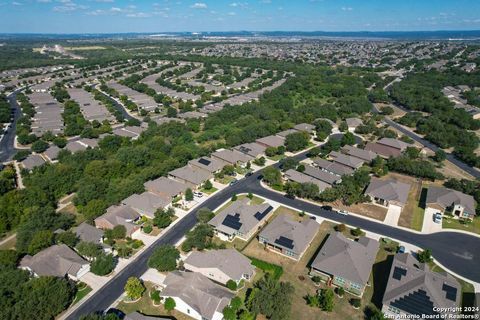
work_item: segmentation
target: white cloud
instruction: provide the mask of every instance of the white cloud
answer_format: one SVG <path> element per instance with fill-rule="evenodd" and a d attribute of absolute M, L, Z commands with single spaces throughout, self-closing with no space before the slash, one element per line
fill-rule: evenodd
<path fill-rule="evenodd" d="M 354 9 L 351 7 L 342 7 L 341 10 L 346 11 L 351 11 Z"/>
<path fill-rule="evenodd" d="M 194 3 L 194 4 L 190 6 L 191 8 L 196 9 L 207 9 L 208 5 L 207 7 L 207 4 L 203 3 Z"/>

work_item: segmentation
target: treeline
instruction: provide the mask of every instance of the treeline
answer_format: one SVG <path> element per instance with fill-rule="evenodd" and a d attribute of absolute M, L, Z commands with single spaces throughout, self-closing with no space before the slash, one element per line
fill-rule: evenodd
<path fill-rule="evenodd" d="M 410 113 L 401 118 L 398 122 L 416 128 L 418 133 L 425 135 L 425 138 L 442 148 L 454 148 L 453 153 L 460 159 L 473 166 L 480 167 L 480 158 L 475 154 L 475 150 L 479 146 L 480 140 L 473 131 L 480 129 L 480 121 L 474 119 L 464 110 L 454 108 L 452 103 L 442 94 L 441 89 L 446 86 L 467 85 L 474 87 L 480 86 L 480 72 L 467 73 L 456 69 L 450 69 L 444 72 L 432 71 L 412 74 L 402 81 L 393 85 L 390 92 L 391 97 L 400 104 L 412 110 L 427 112 L 432 115 L 425 117 L 420 113 Z"/>
<path fill-rule="evenodd" d="M 0 95 L 0 123 L 8 123 L 10 122 L 11 114 L 11 110 L 9 102 L 5 95 L 1 94 L 3 95 Z"/>

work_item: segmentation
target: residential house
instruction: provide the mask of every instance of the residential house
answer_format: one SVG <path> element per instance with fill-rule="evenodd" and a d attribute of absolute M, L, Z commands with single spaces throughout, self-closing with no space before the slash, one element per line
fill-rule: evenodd
<path fill-rule="evenodd" d="M 238 151 L 254 158 L 256 158 L 264 155 L 266 147 L 263 145 L 256 143 L 247 143 L 234 147 L 235 148 L 233 149 Z"/>
<path fill-rule="evenodd" d="M 302 221 L 295 221 L 288 215 L 283 214 L 278 216 L 265 227 L 260 233 L 258 238 L 261 243 L 265 244 L 267 248 L 273 251 L 284 255 L 295 260 L 299 260 L 308 247 L 318 231 L 319 225 L 314 219 L 306 219 Z"/>
<path fill-rule="evenodd" d="M 134 222 L 140 218 L 140 214 L 135 210 L 129 206 L 125 205 L 121 205 L 119 206 L 112 206 L 107 209 L 106 213 L 102 215 L 94 220 L 96 227 L 102 229 L 112 229 L 118 225 L 124 225 L 127 231 L 127 236 L 131 236 L 135 231 L 139 229 L 139 225 Z"/>
<path fill-rule="evenodd" d="M 200 273 L 210 279 L 214 281 L 225 285 L 229 281 L 231 280 L 238 284 L 243 280 L 250 281 L 253 277 L 255 273 L 255 268 L 249 259 L 235 249 L 222 249 L 220 250 L 194 251 L 184 260 L 184 268 L 187 270 Z"/>
<path fill-rule="evenodd" d="M 319 168 L 308 165 L 305 165 L 305 169 L 303 172 L 304 174 L 312 177 L 325 183 L 329 185 L 333 185 L 338 183 L 341 182 L 341 177 Z"/>
<path fill-rule="evenodd" d="M 166 298 L 170 297 L 175 300 L 175 309 L 185 314 L 194 319 L 201 320 L 223 320 L 223 310 L 234 296 L 228 289 L 215 283 L 202 274 L 195 272 L 183 272 L 176 271 L 168 273 L 163 282 L 164 287 L 161 291 L 161 297 Z"/>
<path fill-rule="evenodd" d="M 397 139 L 389 138 L 383 138 L 374 143 L 368 142 L 365 147 L 365 150 L 377 153 L 380 156 L 384 158 L 395 157 L 399 157 L 402 153 L 408 146 L 408 144 L 404 142 Z"/>
<path fill-rule="evenodd" d="M 174 179 L 175 179 L 193 189 L 197 188 L 203 184 L 206 181 L 213 178 L 213 174 L 205 170 L 201 169 L 197 167 L 187 165 L 187 166 L 182 167 L 169 172 L 169 176 Z"/>
<path fill-rule="evenodd" d="M 312 183 L 318 186 L 320 192 L 321 192 L 332 185 L 330 185 L 316 178 L 293 169 L 288 169 L 284 174 L 284 178 L 290 181 L 300 183 L 300 184 L 307 183 Z M 316 169 L 319 171 L 323 173 L 325 173 L 323 171 Z"/>
<path fill-rule="evenodd" d="M 318 158 L 313 159 L 313 164 L 319 168 L 324 171 L 340 177 L 344 175 L 349 175 L 353 173 L 354 171 L 352 168 L 345 166 L 341 164 L 326 160 L 318 157 Z"/>
<path fill-rule="evenodd" d="M 407 253 L 401 253 L 394 256 L 382 302 L 382 311 L 386 316 L 394 318 L 406 318 L 414 316 L 436 318 L 450 318 L 458 312 L 452 311 L 460 306 L 462 294 L 460 285 L 454 277 L 444 272 L 432 272 L 427 265 L 419 262 L 411 255 Z"/>
<path fill-rule="evenodd" d="M 258 204 L 258 205 L 249 204 L 249 198 L 235 201 L 217 214 L 208 223 L 213 226 L 218 237 L 224 240 L 230 241 L 237 237 L 243 240 L 248 241 L 260 228 L 266 221 L 273 209 L 271 205 L 267 203 Z"/>
<path fill-rule="evenodd" d="M 44 153 L 45 158 L 51 162 L 53 162 L 57 160 L 59 154 L 62 149 L 61 149 L 55 145 L 53 145 L 49 147 Z"/>
<path fill-rule="evenodd" d="M 345 120 L 348 126 L 348 130 L 352 132 L 355 131 L 355 130 L 358 126 L 363 125 L 363 121 L 361 119 L 357 118 L 347 118 Z"/>
<path fill-rule="evenodd" d="M 318 253 L 311 265 L 311 270 L 313 274 L 317 274 L 328 284 L 332 284 L 356 295 L 362 296 L 367 285 L 379 246 L 378 241 L 365 237 L 361 237 L 356 241 L 347 238 L 339 231 L 329 235 L 326 241 Z"/>
<path fill-rule="evenodd" d="M 277 133 L 276 135 L 281 137 L 285 138 L 289 135 L 294 133 L 298 133 L 298 130 L 292 129 L 288 129 Z"/>
<path fill-rule="evenodd" d="M 36 154 L 31 154 L 25 159 L 21 162 L 21 164 L 23 167 L 25 169 L 30 171 L 37 167 L 44 165 L 46 162 L 40 155 Z"/>
<path fill-rule="evenodd" d="M 426 199 L 426 209 L 436 210 L 442 213 L 451 212 L 453 216 L 468 219 L 473 219 L 476 213 L 475 208 L 476 204 L 474 198 L 470 195 L 465 194 L 459 191 L 440 187 L 432 186 L 428 188 Z"/>
<path fill-rule="evenodd" d="M 209 173 L 214 174 L 221 171 L 225 165 L 224 162 L 214 158 L 208 157 L 202 157 L 200 158 L 191 160 L 188 162 L 190 166 L 198 168 L 206 171 Z"/>
<path fill-rule="evenodd" d="M 103 244 L 104 232 L 104 231 L 93 226 L 85 222 L 84 222 L 77 226 L 78 227 L 73 228 L 73 231 L 79 239 L 81 241 L 87 242 L 91 242 L 97 244 Z"/>
<path fill-rule="evenodd" d="M 371 201 L 377 204 L 385 207 L 396 206 L 402 208 L 404 207 L 407 201 L 411 185 L 394 180 L 383 180 L 376 178 L 372 178 L 369 185 L 363 194 L 370 197 Z"/>
<path fill-rule="evenodd" d="M 123 200 L 122 199 L 122 204 L 129 206 L 135 210 L 141 215 L 153 219 L 157 210 L 162 209 L 168 207 L 171 203 L 173 198 L 166 196 L 162 196 L 148 191 L 141 194 L 134 194 Z"/>
<path fill-rule="evenodd" d="M 340 149 L 343 153 L 363 160 L 364 161 L 369 163 L 373 160 L 378 156 L 375 152 L 370 151 L 361 149 L 353 146 L 347 145 Z"/>
<path fill-rule="evenodd" d="M 364 164 L 364 160 L 358 158 L 334 151 L 333 151 L 328 155 L 331 157 L 333 162 L 350 168 L 354 170 L 359 169 Z"/>
<path fill-rule="evenodd" d="M 242 167 L 246 166 L 246 164 L 254 158 L 250 156 L 241 152 L 234 150 L 224 149 L 215 152 L 212 154 L 212 158 L 217 159 L 221 161 L 226 165 L 231 165 L 236 166 L 238 165 Z"/>
<path fill-rule="evenodd" d="M 33 256 L 27 255 L 22 258 L 19 267 L 30 271 L 36 276 L 50 276 L 63 277 L 67 276 L 73 280 L 77 280 L 87 273 L 90 269 L 89 263 L 81 257 L 73 250 L 63 243 L 59 245 L 54 245 L 39 252 Z"/>
<path fill-rule="evenodd" d="M 306 123 L 302 123 L 294 126 L 293 129 L 298 130 L 296 131 L 306 132 L 310 134 L 314 133 L 314 132 L 316 128 L 314 125 Z"/>
<path fill-rule="evenodd" d="M 256 142 L 261 145 L 267 148 L 269 147 L 273 147 L 277 148 L 281 146 L 284 146 L 285 140 L 285 138 L 277 135 L 273 135 L 269 136 L 257 139 Z"/>
<path fill-rule="evenodd" d="M 145 189 L 150 192 L 158 195 L 173 198 L 184 193 L 188 187 L 185 183 L 182 183 L 178 181 L 164 177 L 161 177 L 154 180 L 148 181 L 144 184 Z"/>

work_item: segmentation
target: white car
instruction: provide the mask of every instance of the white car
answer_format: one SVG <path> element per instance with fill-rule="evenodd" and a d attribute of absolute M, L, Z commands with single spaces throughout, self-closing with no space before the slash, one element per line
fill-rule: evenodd
<path fill-rule="evenodd" d="M 194 192 L 194 196 L 195 196 L 199 198 L 203 197 L 203 193 L 199 192 Z"/>
<path fill-rule="evenodd" d="M 343 215 L 347 215 L 350 213 L 348 211 L 344 210 L 338 210 L 338 213 Z"/>

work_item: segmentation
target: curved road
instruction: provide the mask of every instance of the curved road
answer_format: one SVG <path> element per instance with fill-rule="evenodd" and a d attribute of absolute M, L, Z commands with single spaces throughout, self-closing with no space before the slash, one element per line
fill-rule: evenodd
<path fill-rule="evenodd" d="M 317 205 L 297 199 L 290 199 L 280 194 L 263 188 L 260 183 L 261 175 L 259 171 L 251 176 L 240 180 L 236 185 L 230 186 L 214 195 L 204 202 L 202 206 L 212 209 L 216 208 L 236 194 L 251 192 L 285 205 L 342 223 L 360 227 L 361 229 L 376 233 L 424 248 L 430 248 L 435 258 L 443 265 L 457 274 L 476 282 L 480 282 L 480 238 L 459 232 L 443 232 L 424 235 L 393 227 L 351 215 L 345 216 L 323 209 Z M 136 259 L 120 272 L 109 282 L 70 314 L 66 319 L 77 319 L 82 315 L 94 312 L 106 310 L 121 294 L 125 283 L 130 276 L 140 277 L 147 269 L 147 262 L 155 247 L 164 244 L 174 244 L 184 236 L 196 223 L 197 208 L 192 211 L 177 224 L 142 253 Z M 298 155 L 297 158 L 305 158 L 305 153 Z"/>

